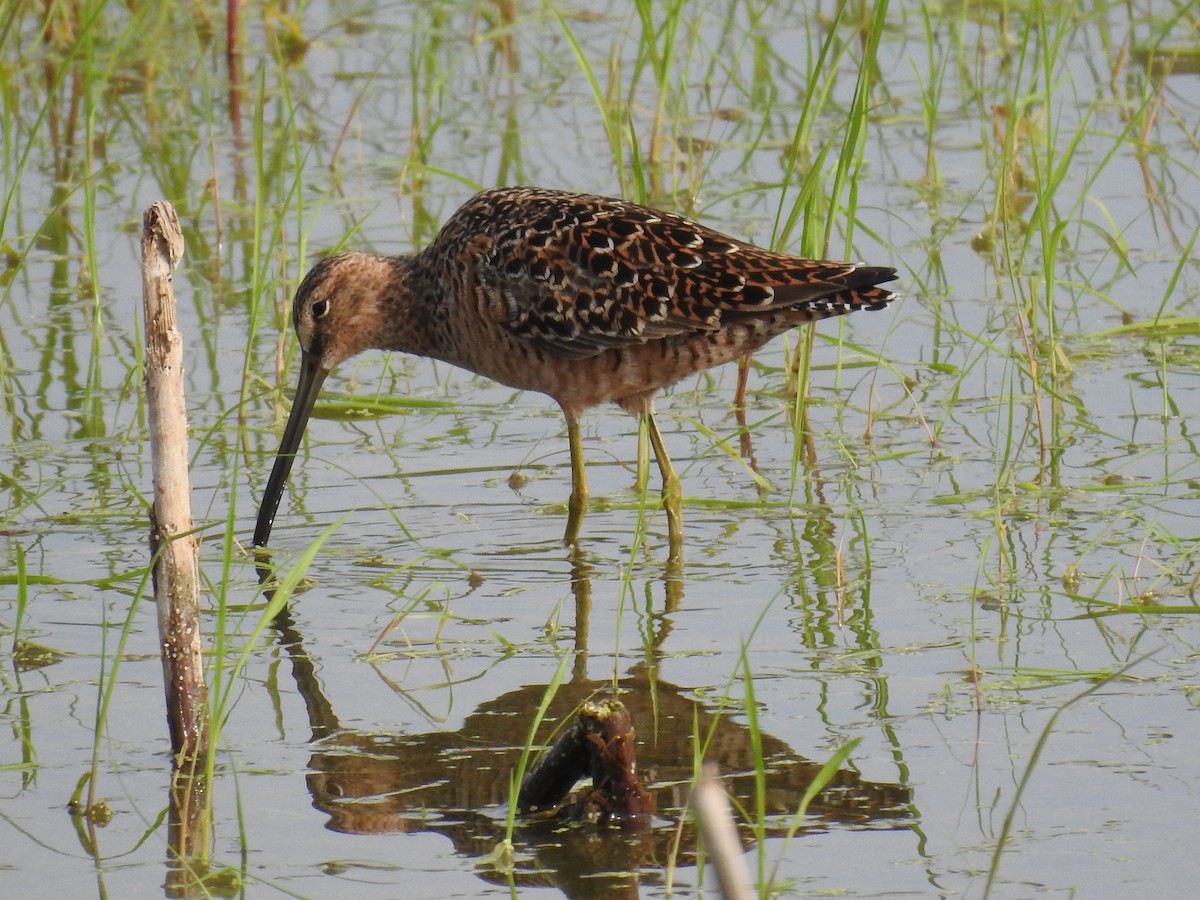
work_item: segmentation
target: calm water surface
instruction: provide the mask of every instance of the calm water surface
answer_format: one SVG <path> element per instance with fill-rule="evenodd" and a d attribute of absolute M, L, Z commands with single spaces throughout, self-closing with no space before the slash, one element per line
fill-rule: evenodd
<path fill-rule="evenodd" d="M 887 311 L 820 325 L 805 440 L 798 451 L 786 374 L 793 335 L 756 356 L 749 415 L 758 470 L 774 489 L 761 495 L 738 449 L 732 366 L 678 386 L 658 406 L 686 495 L 687 565 L 678 577 L 666 571 L 665 519 L 651 508 L 645 544 L 636 543 L 635 423 L 615 409 L 595 410 L 583 423 L 593 496 L 582 560 L 559 545 L 570 478 L 563 420 L 552 403 L 429 361 L 368 354 L 330 379 L 329 398 L 420 400 L 376 417 L 345 418 L 335 403 L 320 407 L 272 536 L 284 563 L 345 517 L 313 561 L 289 630 L 269 633 L 236 684 L 214 785 L 213 855 L 255 896 L 468 897 L 511 892 L 505 877 L 477 863 L 501 837 L 509 773 L 543 692 L 566 659 L 556 716 L 617 675 L 628 693 L 662 816 L 648 837 L 521 830 L 513 882 L 522 893 L 700 894 L 688 833 L 677 869 L 665 870 L 691 771 L 695 723 L 752 810 L 746 666 L 768 766 L 767 837 L 748 848 L 792 895 L 981 896 L 1007 819 L 1009 836 L 992 891 L 1010 897 L 1185 895 L 1200 873 L 1190 837 L 1200 773 L 1200 632 L 1195 611 L 1200 353 L 1194 244 L 1200 196 L 1195 74 L 1152 80 L 1121 47 L 1144 41 L 1180 7 L 1153 3 L 1075 26 L 1058 54 L 1057 93 L 1027 123 L 1055 134 L 1057 152 L 1085 132 L 1054 202 L 1067 224 L 1052 266 L 1055 330 L 1048 329 L 1039 249 L 1019 272 L 974 249 L 1002 180 L 992 108 L 1010 99 L 1016 66 L 995 23 L 947 9 L 931 14 L 932 52 L 918 4 L 891 4 L 851 247 L 836 236 L 829 252 L 899 267 L 905 298 Z M 238 199 L 220 50 L 196 48 L 187 22 L 144 27 L 177 53 L 156 63 L 156 104 L 130 88 L 97 93 L 94 215 L 87 210 L 82 148 L 66 167 L 66 200 L 54 205 L 56 147 L 33 102 L 6 101 L 7 272 L 0 308 L 0 621 L 5 723 L 0 772 L 0 895 L 151 896 L 166 880 L 165 792 L 169 776 L 155 616 L 142 584 L 150 478 L 137 358 L 141 338 L 137 227 L 142 209 L 163 196 L 180 207 L 190 251 L 176 280 L 185 337 L 196 515 L 209 536 L 201 552 L 212 628 L 221 594 L 238 611 L 257 602 L 253 565 L 240 554 L 225 571 L 219 537 L 229 516 L 247 543 L 286 405 L 275 366 L 280 317 L 259 308 L 291 295 L 301 260 L 337 244 L 406 253 L 479 185 L 521 182 L 615 194 L 623 185 L 590 90 L 559 23 L 545 11 L 520 9 L 510 30 L 491 6 L 395 4 L 348 12 L 310 6 L 298 21 L 311 45 L 282 81 L 255 10 L 247 10 L 247 144 L 257 104 L 280 174 L 258 180 Z M 748 11 L 694 4 L 681 33 L 667 133 L 710 142 L 699 171 L 676 166 L 662 179 L 681 193 L 654 199 L 685 209 L 725 232 L 769 242 L 802 83 L 823 26 L 804 3 Z M 637 67 L 637 18 L 622 7 L 606 13 L 563 7 L 589 65 L 627 85 Z M 91 762 L 99 686 L 109 679 L 127 617 L 130 624 L 95 775 L 113 819 L 92 838 L 65 807 Z M 852 762 L 790 843 L 782 836 L 814 767 L 855 738 Z M 1139 98 L 1161 86 L 1161 111 L 1146 135 L 1150 161 L 1118 138 Z M 6 65 L 31 69 L 41 33 L 32 17 L 2 39 Z M 848 58 L 813 140 L 838 135 L 855 82 Z M 658 95 L 644 72 L 629 113 L 644 138 Z M 933 131 L 922 118 L 922 92 L 946 61 Z M 249 294 L 258 236 L 271 287 Z M 263 182 L 264 227 L 238 232 Z M 938 192 L 921 186 L 931 145 L 945 183 Z M 232 641 L 234 656 L 257 618 L 253 609 Z M 769 84 L 779 95 L 769 112 L 756 90 Z M 133 41 L 131 72 L 151 53 Z M 1027 341 L 1043 379 L 1030 381 Z"/>

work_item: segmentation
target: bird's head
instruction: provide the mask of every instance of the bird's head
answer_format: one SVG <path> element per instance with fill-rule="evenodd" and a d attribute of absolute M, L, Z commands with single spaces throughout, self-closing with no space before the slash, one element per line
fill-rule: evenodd
<path fill-rule="evenodd" d="M 345 360 L 378 344 L 385 331 L 383 300 L 392 274 L 392 263 L 387 259 L 360 253 L 344 253 L 323 259 L 310 270 L 299 286 L 293 303 L 293 322 L 301 351 L 298 380 L 291 410 L 261 503 L 253 542 L 255 546 L 265 546 L 297 451 L 322 384 L 332 369 Z"/>
<path fill-rule="evenodd" d="M 297 290 L 293 305 L 293 323 L 303 357 L 327 374 L 340 363 L 378 344 L 383 329 L 381 301 L 393 274 L 391 262 L 385 258 L 357 252 L 348 252 L 324 258 L 308 272 Z"/>

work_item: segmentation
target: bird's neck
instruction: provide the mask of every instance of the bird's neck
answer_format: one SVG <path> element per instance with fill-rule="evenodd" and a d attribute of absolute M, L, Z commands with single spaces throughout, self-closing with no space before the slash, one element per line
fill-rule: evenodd
<path fill-rule="evenodd" d="M 386 258 L 392 272 L 379 299 L 377 310 L 380 317 L 379 338 L 377 349 L 410 353 L 414 355 L 439 357 L 443 342 L 438 325 L 438 298 L 423 258 L 419 255 Z"/>

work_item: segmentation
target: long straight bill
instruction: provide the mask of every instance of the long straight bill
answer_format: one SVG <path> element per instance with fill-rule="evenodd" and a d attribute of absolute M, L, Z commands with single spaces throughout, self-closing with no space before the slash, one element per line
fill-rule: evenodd
<path fill-rule="evenodd" d="M 253 541 L 253 547 L 266 546 L 283 493 L 308 421 L 317 397 L 328 372 L 321 367 L 317 355 L 304 354 L 301 361 L 299 378 L 292 407 L 260 506 Z"/>

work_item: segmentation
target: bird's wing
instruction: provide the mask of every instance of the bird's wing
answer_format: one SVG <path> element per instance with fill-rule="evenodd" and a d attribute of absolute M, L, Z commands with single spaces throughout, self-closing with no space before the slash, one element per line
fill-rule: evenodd
<path fill-rule="evenodd" d="M 858 308 L 879 308 L 891 300 L 890 292 L 872 285 L 895 277 L 888 268 L 867 269 L 852 263 L 810 261 L 780 255 L 742 243 L 678 216 L 607 198 L 532 191 L 518 197 L 510 209 L 490 209 L 491 235 L 479 248 L 476 272 L 491 315 L 516 336 L 558 356 L 583 358 L 608 349 L 678 335 L 718 331 L 735 318 L 809 306 L 813 318 L 837 315 Z"/>

